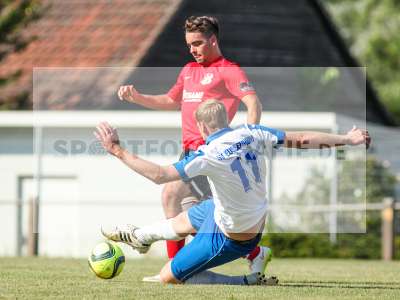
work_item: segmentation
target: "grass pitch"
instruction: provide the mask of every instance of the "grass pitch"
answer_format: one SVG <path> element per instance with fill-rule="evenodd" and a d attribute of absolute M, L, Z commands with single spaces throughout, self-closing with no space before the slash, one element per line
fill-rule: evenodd
<path fill-rule="evenodd" d="M 280 279 L 280 285 L 275 287 L 219 286 L 183 286 L 165 286 L 153 283 L 141 283 L 141 277 L 148 275 L 154 275 L 166 261 L 154 259 L 144 259 L 140 260 L 128 259 L 123 272 L 117 277 L 111 280 L 104 280 L 96 278 L 89 270 L 86 260 L 80 259 L 30 258 L 0 258 L 0 299 L 52 299 L 56 298 L 69 299 L 173 299 L 183 299 L 187 300 L 198 299 L 274 299 L 400 299 L 400 262 L 363 261 L 359 260 L 286 259 L 273 259 L 267 273 L 277 275 Z M 247 272 L 245 260 L 240 260 L 236 262 L 216 269 L 216 271 L 231 274 L 239 274 Z"/>

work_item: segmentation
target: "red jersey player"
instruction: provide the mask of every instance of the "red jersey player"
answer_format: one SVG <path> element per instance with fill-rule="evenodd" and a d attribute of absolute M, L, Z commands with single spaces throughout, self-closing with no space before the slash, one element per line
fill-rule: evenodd
<path fill-rule="evenodd" d="M 197 128 L 195 119 L 193 114 L 200 103 L 208 99 L 217 99 L 225 104 L 230 123 L 238 109 L 241 100 L 247 108 L 247 124 L 259 124 L 262 110 L 261 104 L 254 89 L 244 73 L 237 64 L 230 61 L 223 57 L 218 42 L 219 25 L 216 19 L 208 16 L 196 17 L 192 16 L 185 21 L 185 37 L 188 48 L 195 60 L 184 66 L 179 75 L 175 84 L 166 94 L 156 95 L 145 95 L 138 92 L 133 85 L 121 86 L 118 92 L 119 98 L 151 109 L 172 110 L 181 109 L 182 123 L 183 157 L 195 150 L 204 142 Z M 201 201 L 210 195 L 207 179 L 203 176 L 199 176 L 189 182 L 177 181 L 165 184 L 162 194 L 162 203 L 166 218 L 172 218 L 178 215 L 182 210 L 182 200 L 193 199 L 193 195 Z M 248 257 L 251 270 L 257 272 L 264 272 L 267 263 L 270 259 L 271 254 L 268 247 L 257 247 Z M 184 244 L 183 242 L 167 241 L 168 254 L 171 259 Z"/>

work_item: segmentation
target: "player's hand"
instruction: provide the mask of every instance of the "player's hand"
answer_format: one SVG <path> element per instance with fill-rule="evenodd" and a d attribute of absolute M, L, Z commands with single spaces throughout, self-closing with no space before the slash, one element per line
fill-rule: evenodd
<path fill-rule="evenodd" d="M 133 85 L 127 85 L 125 86 L 120 86 L 119 90 L 118 91 L 118 96 L 121 101 L 123 101 L 125 100 L 133 103 L 139 98 L 140 94 L 135 88 Z"/>
<path fill-rule="evenodd" d="M 95 136 L 100 142 L 106 151 L 113 155 L 117 155 L 119 151 L 121 151 L 120 143 L 118 134 L 116 129 L 106 122 L 102 122 L 97 125 L 96 130 L 94 133 Z"/>
<path fill-rule="evenodd" d="M 363 130 L 358 128 L 354 125 L 352 129 L 346 134 L 346 140 L 348 145 L 356 145 L 365 144 L 367 148 L 368 149 L 371 143 L 371 138 L 367 130 Z"/>

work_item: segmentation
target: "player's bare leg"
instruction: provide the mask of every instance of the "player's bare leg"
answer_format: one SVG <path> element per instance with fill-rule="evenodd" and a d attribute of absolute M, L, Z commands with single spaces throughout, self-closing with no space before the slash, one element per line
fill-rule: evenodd
<path fill-rule="evenodd" d="M 139 228 L 133 225 L 121 226 L 110 228 L 101 227 L 102 234 L 107 238 L 116 242 L 122 242 L 129 245 L 140 253 L 146 253 L 149 249 L 152 243 L 161 240 L 179 240 L 184 238 L 188 235 L 196 232 L 191 223 L 187 212 L 182 212 L 176 217 Z"/>
<path fill-rule="evenodd" d="M 181 212 L 184 207 L 188 208 L 199 203 L 196 197 L 193 196 L 189 185 L 181 181 L 174 181 L 176 182 L 167 183 L 164 187 L 162 195 L 162 202 L 165 214 L 168 219 L 176 216 Z M 247 262 L 248 262 L 251 273 L 265 273 L 266 268 L 272 256 L 270 248 L 257 246 L 246 258 Z M 168 258 L 172 259 L 180 249 L 184 246 L 184 240 L 179 241 L 167 241 Z M 144 277 L 144 281 L 159 281 L 159 276 L 155 275 L 155 276 Z"/>
<path fill-rule="evenodd" d="M 182 199 L 187 199 L 191 198 L 192 193 L 189 186 L 182 181 L 176 181 L 165 184 L 162 193 L 162 204 L 164 211 L 164 213 L 167 219 L 174 218 L 175 216 L 179 216 L 182 211 Z M 176 254 L 185 244 L 185 239 L 174 241 L 176 240 L 170 240 L 166 241 L 167 247 L 167 251 L 169 259 L 172 259 Z M 149 276 L 145 276 L 143 279 L 144 282 L 161 282 L 160 274 Z M 188 232 L 187 228 L 185 232 Z"/>
<path fill-rule="evenodd" d="M 186 280 L 184 284 L 214 284 L 237 285 L 265 285 L 270 286 L 277 285 L 279 281 L 275 276 L 269 277 L 265 276 L 263 273 L 257 272 L 248 275 L 232 276 L 224 275 L 209 271 L 203 271 L 203 272 L 195 274 Z M 187 235 L 187 233 L 193 233 L 196 231 L 192 226 L 187 212 L 183 212 L 176 217 L 172 219 L 172 225 L 175 231 L 181 235 Z M 183 282 L 179 281 L 174 275 L 171 268 L 171 259 L 161 270 L 158 276 L 148 277 L 150 279 L 145 281 L 152 282 L 158 282 L 166 284 L 182 284 Z"/>
<path fill-rule="evenodd" d="M 165 184 L 163 188 L 162 195 L 162 204 L 165 215 L 167 219 L 172 218 L 176 216 L 182 212 L 181 201 L 186 197 L 188 197 L 192 195 L 190 188 L 187 184 L 182 181 L 174 181 Z"/>
<path fill-rule="evenodd" d="M 182 181 L 176 181 L 165 184 L 162 193 L 162 204 L 164 211 L 164 213 L 167 219 L 172 218 L 178 215 L 182 210 L 181 205 L 182 199 L 191 195 L 191 191 L 188 185 Z M 167 248 L 168 256 L 171 260 L 176 254 L 184 245 L 184 240 L 179 241 L 167 241 Z"/>
<path fill-rule="evenodd" d="M 162 202 L 165 214 L 167 218 L 171 218 L 177 215 L 182 211 L 182 207 L 186 206 L 189 208 L 198 203 L 198 200 L 193 196 L 189 185 L 180 180 L 166 184 L 164 187 L 162 195 Z M 271 259 L 271 252 L 269 248 L 257 246 L 246 258 L 247 262 L 248 262 L 251 273 L 264 273 L 268 263 Z M 172 259 L 176 254 L 184 245 L 184 240 L 179 241 L 167 241 L 168 258 Z M 158 273 L 157 275 L 144 277 L 142 281 L 149 282 L 160 282 L 160 276 Z M 186 198 L 188 203 L 185 202 Z"/>
<path fill-rule="evenodd" d="M 172 272 L 171 267 L 171 261 L 168 261 L 166 265 L 161 269 L 159 277 L 160 277 L 160 283 L 169 284 L 178 284 L 183 283 L 176 279 Z"/>
<path fill-rule="evenodd" d="M 177 216 L 176 217 L 171 219 L 172 221 L 172 225 L 175 231 L 176 232 L 181 236 L 185 236 L 196 232 L 194 228 L 192 226 L 190 220 L 186 211 L 181 213 Z M 165 279 L 166 277 L 172 280 L 170 275 L 164 277 L 164 281 L 163 282 L 161 278 L 161 274 L 162 273 L 150 276 L 145 276 L 142 280 L 142 281 L 147 282 L 159 282 L 170 283 L 174 283 L 176 282 L 171 282 Z"/>

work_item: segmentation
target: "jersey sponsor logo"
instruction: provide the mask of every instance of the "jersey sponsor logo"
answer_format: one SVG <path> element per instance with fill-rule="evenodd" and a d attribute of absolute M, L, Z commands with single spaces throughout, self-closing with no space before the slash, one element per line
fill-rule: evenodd
<path fill-rule="evenodd" d="M 239 86 L 239 87 L 242 92 L 253 91 L 254 91 L 254 88 L 250 82 L 241 82 Z"/>
<path fill-rule="evenodd" d="M 214 76 L 214 74 L 212 73 L 206 73 L 204 77 L 203 78 L 200 83 L 203 85 L 206 85 L 211 83 Z"/>
<path fill-rule="evenodd" d="M 189 92 L 185 90 L 183 90 L 183 102 L 201 102 L 204 94 L 205 93 L 201 91 L 199 92 Z"/>
<path fill-rule="evenodd" d="M 217 159 L 219 160 L 223 160 L 226 158 L 227 158 L 236 152 L 240 150 L 243 146 L 251 144 L 254 140 L 254 137 L 252 136 L 246 136 L 245 138 L 225 149 L 223 152 L 217 154 Z"/>

